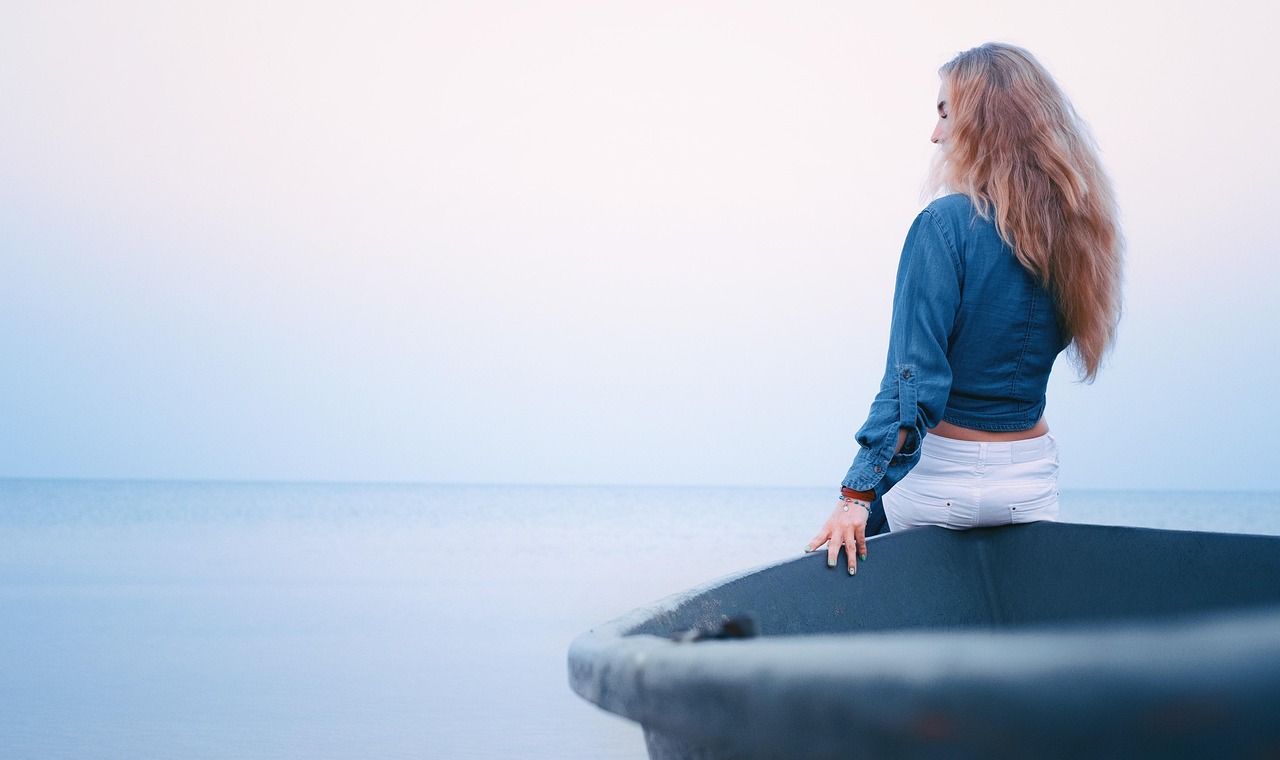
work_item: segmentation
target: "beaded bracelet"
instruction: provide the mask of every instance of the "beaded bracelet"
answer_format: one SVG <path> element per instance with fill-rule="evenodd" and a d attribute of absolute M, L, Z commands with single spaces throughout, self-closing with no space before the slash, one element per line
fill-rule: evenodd
<path fill-rule="evenodd" d="M 840 498 L 845 503 L 843 509 L 845 512 L 849 512 L 849 504 L 853 504 L 865 508 L 868 512 L 869 517 L 872 513 L 872 508 L 870 504 L 864 501 L 842 495 Z"/>

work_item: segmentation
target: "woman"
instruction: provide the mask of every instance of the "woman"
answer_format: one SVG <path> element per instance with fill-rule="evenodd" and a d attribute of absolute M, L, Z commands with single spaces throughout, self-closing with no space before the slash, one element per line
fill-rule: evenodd
<path fill-rule="evenodd" d="M 1113 339 L 1120 308 L 1121 241 L 1113 193 L 1087 129 L 1049 73 L 1025 49 L 990 42 L 961 54 L 940 69 L 939 119 L 931 140 L 939 146 L 933 187 L 951 190 L 922 211 L 908 233 L 897 275 L 888 360 L 881 388 L 857 437 L 861 448 L 842 484 L 840 501 L 806 552 L 827 544 L 828 567 L 835 567 L 841 545 L 851 548 L 865 561 L 867 525 L 879 499 L 891 530 L 931 523 L 957 529 L 1057 518 L 1057 446 L 1043 417 L 1047 380 L 1056 356 L 1065 348 L 1085 381 L 1092 381 Z M 856 573 L 855 554 L 846 548 L 849 575 Z"/>

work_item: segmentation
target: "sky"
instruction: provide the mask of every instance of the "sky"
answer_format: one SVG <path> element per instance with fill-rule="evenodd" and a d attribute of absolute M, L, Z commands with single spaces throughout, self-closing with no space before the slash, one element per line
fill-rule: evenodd
<path fill-rule="evenodd" d="M 1063 488 L 1280 490 L 1280 429 L 1268 412 L 1280 383 L 1280 256 L 1272 228 L 1280 198 L 1273 39 L 1280 17 L 1275 3 L 1079 2 L 1068 7 L 1016 2 L 300 2 L 54 2 L 4 4 L 0 19 L 0 477 L 804 486 L 838 485 L 883 370 L 894 270 L 931 158 L 938 67 L 957 52 L 992 39 L 1026 46 L 1053 72 L 1093 130 L 1118 191 L 1127 242 L 1125 310 L 1115 351 L 1094 385 L 1082 385 L 1062 362 L 1050 383 L 1047 419 L 1061 445 Z"/>

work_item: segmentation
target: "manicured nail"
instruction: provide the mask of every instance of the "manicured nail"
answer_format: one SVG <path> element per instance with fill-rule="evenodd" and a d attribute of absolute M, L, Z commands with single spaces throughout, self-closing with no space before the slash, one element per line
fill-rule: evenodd
<path fill-rule="evenodd" d="M 829 559 L 827 564 L 829 568 L 834 568 L 836 564 L 835 560 L 831 559 Z"/>
<path fill-rule="evenodd" d="M 851 575 L 852 576 L 856 574 L 856 568 L 855 566 L 851 566 L 848 570 L 850 576 Z"/>
<path fill-rule="evenodd" d="M 859 554 L 859 559 L 863 561 L 867 560 L 867 554 L 864 552 Z"/>
<path fill-rule="evenodd" d="M 808 545 L 804 547 L 804 552 L 807 553 L 812 551 L 812 545 Z"/>

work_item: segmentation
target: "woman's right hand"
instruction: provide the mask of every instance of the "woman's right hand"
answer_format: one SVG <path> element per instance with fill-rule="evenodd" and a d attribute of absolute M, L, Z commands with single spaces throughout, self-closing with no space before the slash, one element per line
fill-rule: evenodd
<path fill-rule="evenodd" d="M 869 516 L 869 510 L 863 501 L 841 497 L 836 507 L 819 532 L 805 548 L 806 553 L 819 549 L 823 544 L 827 544 L 828 567 L 833 568 L 837 565 L 840 548 L 845 546 L 850 576 L 856 573 L 857 559 L 865 560 L 867 556 L 866 539 L 866 526 Z M 856 547 L 856 559 L 855 552 L 849 549 Z"/>

